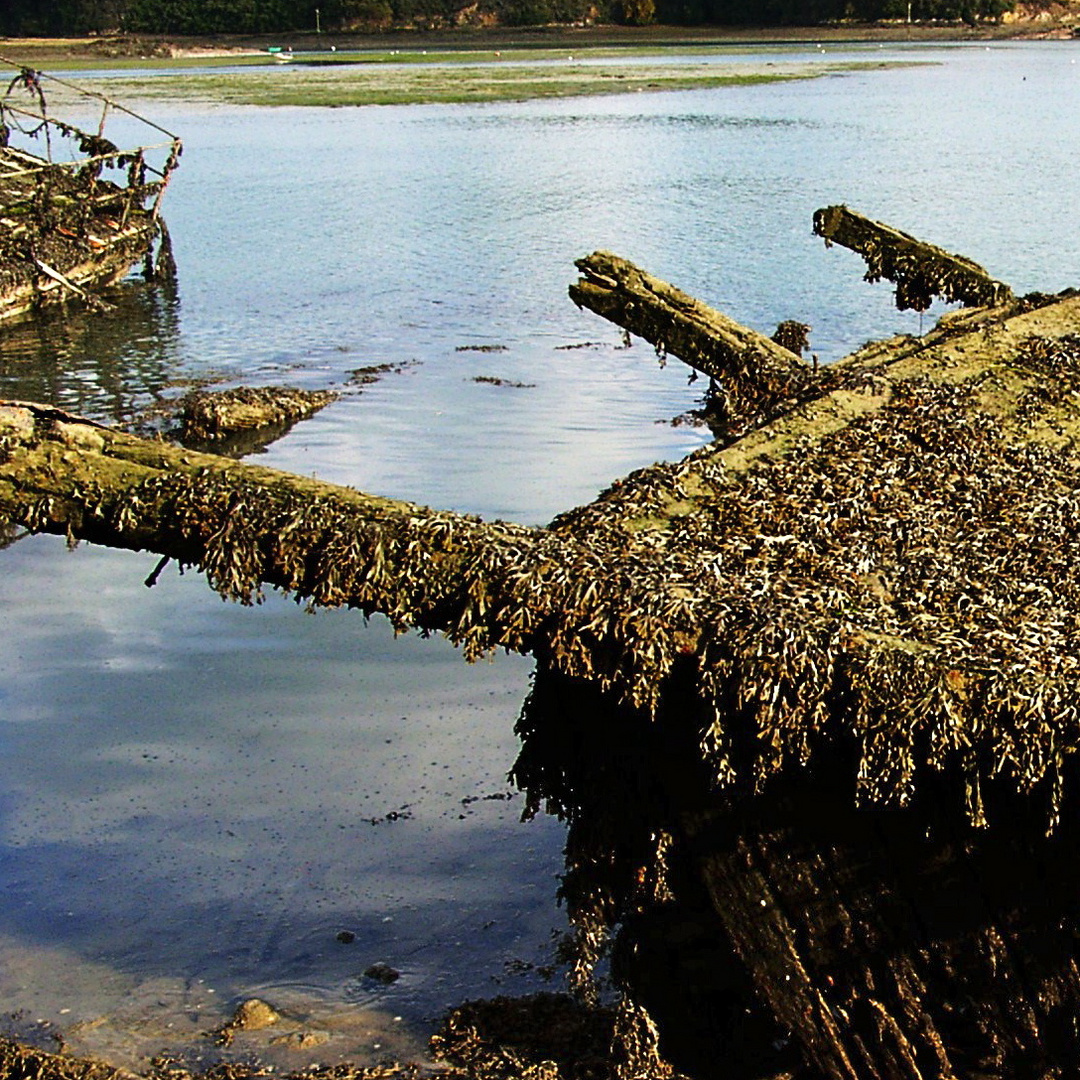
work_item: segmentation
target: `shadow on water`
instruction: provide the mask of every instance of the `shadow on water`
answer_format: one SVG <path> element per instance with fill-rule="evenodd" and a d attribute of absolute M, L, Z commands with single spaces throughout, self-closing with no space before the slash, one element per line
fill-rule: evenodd
<path fill-rule="evenodd" d="M 854 742 L 840 737 L 809 765 L 750 790 L 719 791 L 702 757 L 702 736 L 710 724 L 683 671 L 673 673 L 655 719 L 617 705 L 593 686 L 540 668 L 518 727 L 524 746 L 513 774 L 533 811 L 543 806 L 569 823 L 563 891 L 586 961 L 598 955 L 597 943 L 610 936 L 613 979 L 656 1021 L 660 1050 L 673 1066 L 700 1080 L 740 1077 L 942 1076 L 1035 1077 L 1066 1074 L 1080 1056 L 1080 1036 L 1075 1023 L 1080 997 L 1080 893 L 1075 874 L 1080 828 L 1068 821 L 1047 838 L 1045 791 L 1022 793 L 1004 779 L 983 789 L 992 828 L 973 828 L 962 814 L 964 779 L 957 766 L 920 776 L 917 796 L 906 809 L 857 808 L 854 785 L 860 757 Z M 752 761 L 755 724 L 735 698 L 726 702 L 731 731 L 744 733 L 731 758 Z"/>

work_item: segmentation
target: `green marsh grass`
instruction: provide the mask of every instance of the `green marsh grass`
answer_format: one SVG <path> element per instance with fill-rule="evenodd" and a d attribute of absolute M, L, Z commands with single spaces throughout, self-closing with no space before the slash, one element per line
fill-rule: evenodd
<path fill-rule="evenodd" d="M 161 99 L 258 106 L 347 106 L 486 102 L 739 86 L 813 78 L 885 66 L 876 61 L 839 63 L 716 64 L 687 62 L 665 64 L 661 56 L 649 63 L 620 64 L 615 60 L 596 64 L 592 52 L 571 55 L 561 50 L 557 59 L 538 63 L 535 53 L 526 50 L 479 60 L 476 54 L 392 54 L 350 64 L 310 64 L 299 60 L 289 64 L 263 63 L 225 72 L 177 70 L 176 74 L 148 76 L 135 72 L 95 80 L 95 88 L 120 100 Z"/>

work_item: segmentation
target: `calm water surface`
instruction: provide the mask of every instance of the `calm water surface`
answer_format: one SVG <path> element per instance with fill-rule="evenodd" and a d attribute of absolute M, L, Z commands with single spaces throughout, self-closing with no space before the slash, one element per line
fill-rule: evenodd
<path fill-rule="evenodd" d="M 0 393 L 64 404 L 98 419 L 124 422 L 180 380 L 207 377 L 339 388 L 343 398 L 261 456 L 267 464 L 429 504 L 535 524 L 586 500 L 627 470 L 693 450 L 706 436 L 666 422 L 696 403 L 681 364 L 661 368 L 646 345 L 622 349 L 619 333 L 566 300 L 575 258 L 599 246 L 618 252 L 764 331 L 790 317 L 813 324 L 813 348 L 829 362 L 876 335 L 920 331 L 920 317 L 893 311 L 889 287 L 863 285 L 859 259 L 810 236 L 812 210 L 839 201 L 978 260 L 1020 291 L 1080 285 L 1080 190 L 1075 163 L 1080 96 L 1080 42 L 992 46 L 852 50 L 851 58 L 922 63 L 773 86 L 490 106 L 275 110 L 154 105 L 154 117 L 183 136 L 187 150 L 166 203 L 180 274 L 175 294 L 130 288 L 111 315 L 27 324 L 0 334 Z M 309 615 L 277 595 L 253 610 L 221 603 L 194 574 L 165 573 L 153 591 L 141 585 L 156 560 L 33 538 L 3 552 L 0 591 L 8 625 L 0 649 L 0 995 L 28 1023 L 46 1019 L 74 1041 L 128 1061 L 198 1034 L 240 997 L 259 991 L 334 1035 L 311 1059 L 372 1056 L 402 1046 L 445 1006 L 468 995 L 527 990 L 563 921 L 554 900 L 562 837 L 555 821 L 525 823 L 504 778 L 515 757 L 514 720 L 528 684 L 530 661 L 510 656 L 469 668 L 444 642 L 394 638 L 384 623 L 341 612 Z M 383 362 L 408 366 L 360 391 L 350 373 Z M 392 964 L 403 978 L 383 989 L 361 975 L 375 960 Z M 783 49 L 776 62 L 817 55 Z M 491 375 L 529 387 L 476 383 Z"/>

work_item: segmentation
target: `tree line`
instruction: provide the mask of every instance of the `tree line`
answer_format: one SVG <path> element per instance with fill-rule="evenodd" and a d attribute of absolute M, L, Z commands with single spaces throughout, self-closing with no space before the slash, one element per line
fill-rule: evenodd
<path fill-rule="evenodd" d="M 814 25 L 841 20 L 962 20 L 972 24 L 997 17 L 1015 6 L 1013 0 L 479 0 L 479 4 L 463 0 L 8 0 L 0 6 L 0 33 L 10 36 L 128 32 L 155 35 L 261 34 L 294 31 L 376 30 L 408 25 L 453 25 L 467 5 L 473 14 L 516 26 L 552 23 L 599 22 L 734 26 Z"/>

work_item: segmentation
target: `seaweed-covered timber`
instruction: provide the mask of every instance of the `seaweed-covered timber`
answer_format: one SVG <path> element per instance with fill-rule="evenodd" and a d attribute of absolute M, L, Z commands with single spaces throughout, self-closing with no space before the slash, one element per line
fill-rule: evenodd
<path fill-rule="evenodd" d="M 519 725 L 524 747 L 514 773 L 535 809 L 544 804 L 570 821 L 563 895 L 579 928 L 583 961 L 615 927 L 614 974 L 658 1026 L 661 1048 L 675 1066 L 699 1078 L 725 1075 L 753 999 L 796 1045 L 809 1078 L 873 1080 L 1070 1077 L 1080 1056 L 1080 897 L 1074 871 L 1080 852 L 1080 449 L 1080 296 L 1066 294 L 955 312 L 924 337 L 874 342 L 827 370 L 803 370 L 791 352 L 792 391 L 768 390 L 766 411 L 748 410 L 745 433 L 621 479 L 595 501 L 537 529 L 444 513 L 132 437 L 33 403 L 7 402 L 0 411 L 0 512 L 9 526 L 157 552 L 201 568 L 221 594 L 250 603 L 267 582 L 311 603 L 385 612 L 398 628 L 442 629 L 471 659 L 499 646 L 537 655 L 538 678 Z M 708 350 L 709 328 L 699 319 L 686 350 L 694 363 Z"/>
<path fill-rule="evenodd" d="M 199 390 L 185 395 L 181 402 L 181 441 L 190 444 L 221 442 L 231 436 L 268 428 L 286 428 L 313 415 L 336 399 L 337 394 L 327 391 L 309 391 L 294 387 L 272 386 L 268 387 L 241 387 L 228 390 L 211 391 Z"/>
<path fill-rule="evenodd" d="M 0 321 L 47 303 L 77 298 L 92 303 L 100 303 L 94 292 L 126 275 L 137 264 L 144 261 L 148 276 L 171 271 L 167 232 L 159 215 L 160 201 L 181 153 L 180 139 L 105 97 L 0 57 L 0 65 L 13 73 L 0 100 Z M 121 111 L 155 130 L 166 142 L 123 150 L 104 136 L 108 114 Z M 99 114 L 96 131 L 88 131 L 50 114 L 45 88 L 50 82 L 63 93 L 77 95 L 79 106 L 91 101 Z M 155 259 L 154 244 L 161 240 Z"/>
<path fill-rule="evenodd" d="M 723 430 L 734 436 L 750 429 L 776 414 L 777 409 L 788 405 L 813 378 L 813 368 L 801 360 L 801 355 L 748 328 L 611 253 L 599 251 L 575 262 L 582 276 L 569 290 L 571 299 L 650 342 L 661 357 L 671 353 L 711 379 L 714 392 L 713 404 Z"/>
<path fill-rule="evenodd" d="M 863 216 L 840 204 L 816 210 L 813 221 L 814 230 L 829 245 L 835 243 L 861 254 L 867 264 L 866 281 L 875 282 L 884 277 L 896 285 L 896 306 L 900 310 L 926 311 L 936 295 L 947 302 L 958 302 L 968 306 L 994 306 L 1008 303 L 1012 298 L 1011 288 L 994 279 L 978 264 Z"/>

